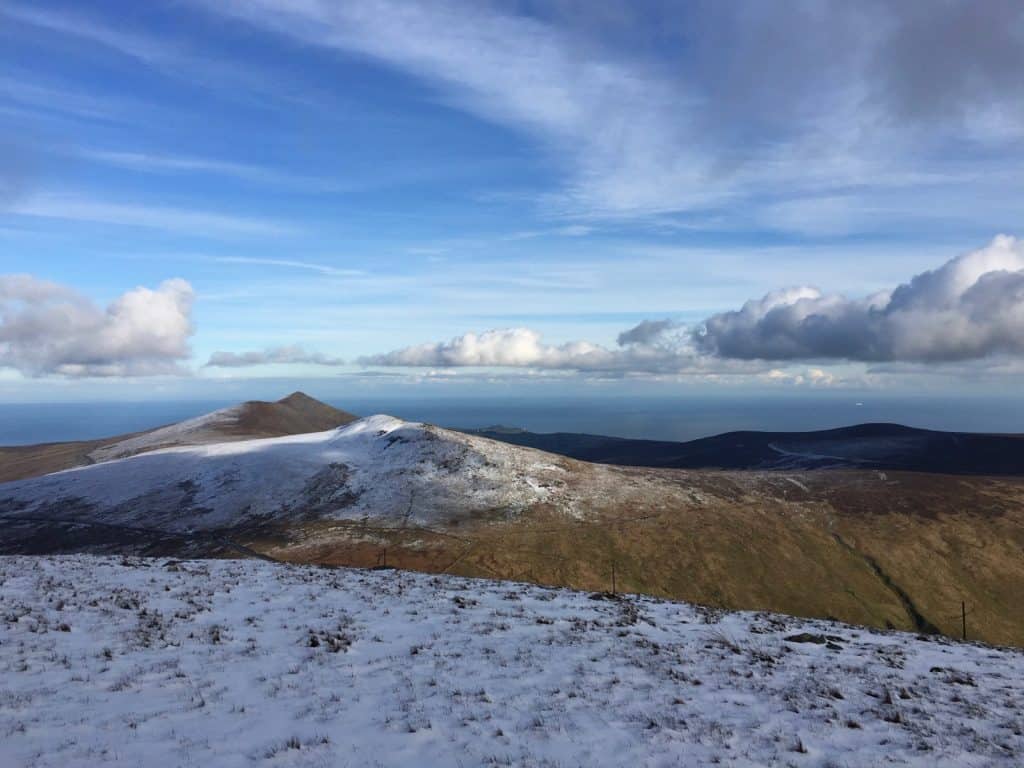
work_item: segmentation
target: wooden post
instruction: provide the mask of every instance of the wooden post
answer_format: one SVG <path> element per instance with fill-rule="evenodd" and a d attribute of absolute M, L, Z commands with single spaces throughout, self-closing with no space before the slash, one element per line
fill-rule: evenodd
<path fill-rule="evenodd" d="M 962 623 L 962 638 L 965 642 L 967 639 L 966 614 L 965 601 L 962 601 L 961 605 Z"/>

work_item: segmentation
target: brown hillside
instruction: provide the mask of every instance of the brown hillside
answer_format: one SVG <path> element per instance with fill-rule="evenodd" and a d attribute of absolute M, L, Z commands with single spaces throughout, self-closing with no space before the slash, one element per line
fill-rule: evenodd
<path fill-rule="evenodd" d="M 241 540 L 261 553 L 292 562 L 371 566 L 380 563 L 419 570 L 520 580 L 592 590 L 610 590 L 613 561 L 617 588 L 727 608 L 775 610 L 796 615 L 837 618 L 857 624 L 960 635 L 960 602 L 968 603 L 968 638 L 1002 644 L 1024 644 L 1024 481 L 843 470 L 789 474 L 663 470 L 622 470 L 621 493 L 593 515 L 574 521 L 557 512 L 533 512 L 513 520 L 499 519 L 439 528 L 380 528 L 358 523 L 313 523 L 250 534 Z"/>
<path fill-rule="evenodd" d="M 209 416 L 209 420 L 190 428 L 189 421 L 145 431 L 95 440 L 8 447 L 0 447 L 0 483 L 47 474 L 114 458 L 118 458 L 178 445 L 193 445 L 324 431 L 353 422 L 358 417 L 319 401 L 301 392 L 295 392 L 276 402 L 249 401 Z"/>

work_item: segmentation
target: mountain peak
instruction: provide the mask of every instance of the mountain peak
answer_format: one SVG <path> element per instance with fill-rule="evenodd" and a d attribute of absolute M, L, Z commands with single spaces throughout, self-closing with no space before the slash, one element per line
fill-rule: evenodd
<path fill-rule="evenodd" d="M 278 404 L 291 405 L 310 404 L 327 405 L 316 399 L 301 391 L 295 391 L 290 394 L 278 400 Z"/>

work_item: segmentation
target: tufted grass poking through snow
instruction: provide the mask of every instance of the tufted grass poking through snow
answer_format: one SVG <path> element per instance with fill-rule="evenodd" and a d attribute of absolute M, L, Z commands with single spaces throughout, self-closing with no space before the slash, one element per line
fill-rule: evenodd
<path fill-rule="evenodd" d="M 733 613 L 640 597 L 619 598 L 524 585 L 389 571 L 332 570 L 248 561 L 179 561 L 76 557 L 0 557 L 0 765 L 7 766 L 427 766 L 649 766 L 714 765 L 745 766 L 1020 765 L 1024 755 L 1024 655 L 1016 651 L 762 613 Z"/>

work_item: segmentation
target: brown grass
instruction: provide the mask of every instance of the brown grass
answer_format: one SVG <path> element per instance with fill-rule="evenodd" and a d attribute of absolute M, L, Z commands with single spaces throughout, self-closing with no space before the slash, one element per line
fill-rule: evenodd
<path fill-rule="evenodd" d="M 357 417 L 316 400 L 299 391 L 276 402 L 251 401 L 241 404 L 237 421 L 205 429 L 187 443 L 192 444 L 290 435 L 328 430 L 354 421 Z M 93 463 L 89 454 L 96 450 L 145 433 L 139 432 L 95 440 L 8 447 L 0 447 L 0 483 L 38 476 Z M 150 446 L 147 450 L 168 447 L 174 443 Z"/>
<path fill-rule="evenodd" d="M 809 489 L 805 491 L 781 475 L 750 473 L 686 473 L 685 487 L 701 486 L 700 504 L 678 496 L 669 508 L 644 507 L 644 502 L 597 510 L 582 520 L 569 520 L 560 512 L 538 509 L 514 519 L 428 529 L 373 528 L 355 523 L 307 523 L 285 532 L 253 534 L 247 542 L 274 557 L 294 562 L 363 566 L 377 565 L 385 548 L 388 565 L 425 571 L 519 580 L 591 590 L 610 589 L 613 561 L 618 589 L 730 608 L 773 610 L 803 616 L 831 617 L 872 626 L 921 630 L 920 617 L 950 636 L 960 634 L 959 601 L 969 604 L 969 638 L 1024 646 L 1024 613 L 1019 595 L 1024 594 L 1024 483 L 1014 480 L 889 474 L 884 481 L 874 473 L 845 471 L 788 475 Z"/>

